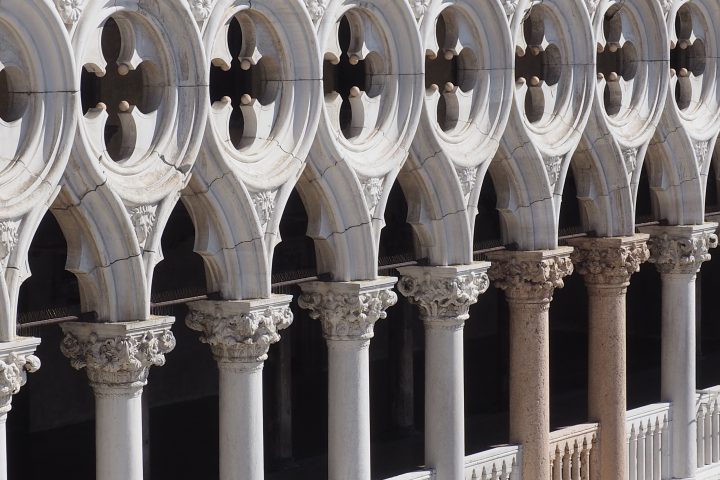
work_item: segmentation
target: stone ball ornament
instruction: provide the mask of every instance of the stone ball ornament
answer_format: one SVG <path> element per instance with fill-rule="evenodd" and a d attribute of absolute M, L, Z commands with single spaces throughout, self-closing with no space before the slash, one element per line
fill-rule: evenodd
<path fill-rule="evenodd" d="M 75 81 L 75 69 L 69 39 L 60 16 L 52 5 L 40 0 L 11 0 L 0 3 L 0 183 L 4 186 L 0 190 L 0 263 L 3 273 L 0 277 L 0 341 L 11 341 L 15 335 L 17 297 L 20 285 L 30 274 L 27 262 L 27 252 L 35 232 L 49 205 L 57 194 L 59 181 L 66 166 L 76 127 L 75 101 L 78 96 Z"/>

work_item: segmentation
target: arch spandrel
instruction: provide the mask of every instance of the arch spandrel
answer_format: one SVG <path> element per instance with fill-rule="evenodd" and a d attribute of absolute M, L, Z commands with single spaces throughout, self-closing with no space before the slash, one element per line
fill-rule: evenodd
<path fill-rule="evenodd" d="M 208 111 L 206 62 L 198 30 L 187 3 L 180 0 L 163 1 L 127 0 L 120 2 L 73 2 L 75 16 L 60 8 L 71 38 L 77 71 L 75 88 L 81 92 L 75 102 L 75 110 L 80 118 L 62 191 L 52 209 L 68 241 L 69 251 L 67 268 L 79 277 L 83 309 L 97 311 L 100 321 L 142 320 L 148 317 L 153 268 L 162 258 L 160 241 L 164 227 L 181 190 L 186 184 L 198 151 Z"/>
<path fill-rule="evenodd" d="M 606 0 L 596 4 L 593 20 L 594 35 L 597 47 L 597 79 L 592 112 L 581 142 L 573 158 L 574 175 L 578 189 L 578 199 L 584 212 L 585 230 L 592 231 L 599 236 L 627 236 L 635 233 L 635 199 L 643 163 L 649 145 L 665 106 L 668 78 L 669 61 L 664 13 L 657 0 L 637 0 L 621 2 Z"/>
<path fill-rule="evenodd" d="M 302 170 L 316 130 L 321 110 L 322 74 L 314 27 L 302 0 L 266 0 L 261 2 L 242 0 L 218 0 L 200 23 L 211 73 L 210 91 L 212 104 L 201 151 L 190 183 L 183 196 L 197 227 L 196 250 L 206 260 L 210 291 L 219 291 L 226 299 L 263 298 L 269 296 L 273 249 L 280 240 L 279 225 L 286 203 Z"/>
<path fill-rule="evenodd" d="M 592 29 L 587 6 L 582 2 L 566 0 L 536 2 L 521 0 L 512 7 L 511 27 L 516 49 L 515 67 L 516 83 L 514 104 L 499 153 L 490 167 L 495 185 L 509 185 L 520 186 L 516 191 L 498 192 L 499 207 L 504 223 L 505 242 L 516 244 L 522 250 L 551 249 L 557 246 L 557 227 L 564 180 L 572 155 L 577 147 L 589 117 L 595 85 L 595 48 L 591 36 L 585 34 Z"/>
<path fill-rule="evenodd" d="M 720 29 L 716 20 L 720 15 L 720 4 L 711 0 L 676 0 L 664 2 L 670 54 L 670 79 L 665 110 L 648 152 L 651 183 L 659 208 L 657 215 L 671 224 L 701 224 L 704 220 L 704 198 L 712 148 L 720 130 L 720 90 L 718 86 L 720 71 Z"/>
<path fill-rule="evenodd" d="M 13 0 L 0 4 L 0 122 L 0 182 L 3 186 L 0 196 L 0 278 L 0 341 L 14 340 L 19 289 L 24 280 L 30 276 L 27 256 L 29 247 L 41 220 L 58 191 L 58 184 L 67 163 L 77 120 L 74 104 L 76 97 L 74 62 L 68 37 L 57 11 L 46 2 L 35 0 Z"/>
<path fill-rule="evenodd" d="M 423 9 L 416 8 L 415 13 L 421 18 L 420 29 L 426 60 L 425 99 L 419 126 L 412 145 L 412 152 L 400 175 L 400 179 L 409 201 L 409 221 L 415 228 L 430 262 L 434 264 L 464 264 L 472 262 L 472 251 L 474 218 L 482 180 L 490 162 L 497 151 L 510 111 L 514 87 L 513 71 L 514 53 L 505 10 L 498 1 L 439 1 L 427 2 Z"/>
<path fill-rule="evenodd" d="M 415 16 L 406 2 L 332 0 L 326 3 L 322 16 L 316 15 L 317 33 L 324 64 L 324 106 L 317 135 L 310 153 L 308 165 L 297 186 L 310 215 L 308 235 L 315 240 L 320 271 L 330 273 L 336 281 L 374 279 L 377 275 L 378 248 L 387 198 L 401 166 L 407 157 L 420 115 L 422 98 L 424 65 Z"/>

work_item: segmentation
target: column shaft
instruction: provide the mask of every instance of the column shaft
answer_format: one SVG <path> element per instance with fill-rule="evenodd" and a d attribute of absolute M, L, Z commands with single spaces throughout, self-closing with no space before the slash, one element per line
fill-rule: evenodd
<path fill-rule="evenodd" d="M 626 369 L 626 287 L 609 287 L 589 286 L 589 363 L 588 386 L 588 412 L 591 420 L 597 421 L 602 426 L 599 445 L 599 464 L 601 480 L 623 479 L 627 477 L 628 465 L 628 455 L 626 441 L 627 382 Z"/>
<path fill-rule="evenodd" d="M 263 362 L 240 364 L 219 362 L 219 400 L 220 480 L 262 480 L 264 475 L 262 371 Z"/>
<path fill-rule="evenodd" d="M 96 417 L 96 470 L 97 480 L 143 480 L 142 410 L 142 386 L 130 388 L 125 387 L 117 388 L 95 385 Z"/>
<path fill-rule="evenodd" d="M 549 480 L 550 467 L 549 454 L 550 429 L 549 390 L 549 303 L 534 304 L 509 302 L 510 319 L 510 441 L 523 445 L 523 479 Z"/>
<path fill-rule="evenodd" d="M 693 478 L 697 467 L 697 434 L 695 397 L 696 393 L 695 318 L 695 273 L 690 274 L 662 274 L 662 375 L 661 386 L 663 399 L 671 402 L 672 433 L 671 438 L 671 469 L 673 477 L 678 479 Z"/>
<path fill-rule="evenodd" d="M 328 339 L 328 365 L 329 373 L 328 398 L 329 480 L 370 480 L 370 421 L 369 348 L 370 340 L 338 340 Z"/>
<path fill-rule="evenodd" d="M 426 463 L 434 467 L 438 478 L 457 479 L 464 479 L 464 461 L 465 439 L 463 347 L 463 325 L 435 325 L 426 322 L 425 413 L 425 455 Z"/>
<path fill-rule="evenodd" d="M 0 480 L 8 480 L 8 473 L 7 450 L 7 440 L 6 429 L 7 413 L 3 413 L 5 414 L 0 414 Z"/>

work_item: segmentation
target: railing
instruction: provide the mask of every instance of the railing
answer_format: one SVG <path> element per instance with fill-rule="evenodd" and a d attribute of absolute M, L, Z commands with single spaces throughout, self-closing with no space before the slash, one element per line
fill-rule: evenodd
<path fill-rule="evenodd" d="M 465 462 L 465 480 L 522 480 L 520 461 L 520 449 L 516 446 L 503 446 L 466 457 Z"/>
<path fill-rule="evenodd" d="M 697 460 L 698 468 L 701 469 L 709 465 L 720 463 L 720 409 L 718 397 L 720 396 L 720 386 L 716 386 L 699 392 L 697 398 Z"/>
<path fill-rule="evenodd" d="M 562 429 L 551 433 L 550 440 L 551 480 L 595 480 L 599 478 L 595 452 L 597 440 L 598 425 L 595 423 L 578 425 Z"/>
<path fill-rule="evenodd" d="M 629 480 L 660 480 L 667 477 L 669 470 L 669 430 L 670 426 L 669 419 L 669 411 L 670 405 L 666 403 L 657 403 L 632 410 L 627 412 L 627 420 L 629 471 Z"/>
<path fill-rule="evenodd" d="M 392 477 L 385 480 L 435 480 L 434 472 L 431 470 L 422 470 L 424 471 L 413 472 Z"/>

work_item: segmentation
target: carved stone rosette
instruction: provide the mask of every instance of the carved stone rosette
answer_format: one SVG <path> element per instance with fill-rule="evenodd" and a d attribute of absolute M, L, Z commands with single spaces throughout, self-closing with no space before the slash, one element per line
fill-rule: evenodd
<path fill-rule="evenodd" d="M 147 381 L 150 366 L 161 366 L 165 364 L 165 355 L 174 349 L 176 342 L 170 328 L 174 321 L 174 317 L 154 317 L 145 321 L 110 323 L 92 323 L 72 322 L 61 325 L 65 335 L 61 345 L 61 352 L 71 360 L 72 367 L 78 370 L 85 368 L 92 387 L 98 392 L 107 388 L 131 388 L 138 394 Z"/>
<path fill-rule="evenodd" d="M 639 271 L 640 265 L 648 260 L 650 253 L 647 245 L 648 235 L 641 234 L 631 237 L 591 238 L 586 237 L 573 239 L 567 242 L 576 249 L 570 255 L 576 269 L 584 278 L 587 285 L 627 286 L 633 273 Z"/>
<path fill-rule="evenodd" d="M 381 277 L 377 280 L 356 282 L 309 282 L 301 284 L 303 293 L 298 299 L 299 306 L 310 311 L 310 317 L 321 321 L 325 338 L 329 340 L 370 340 L 374 334 L 374 324 L 380 319 L 384 319 L 387 315 L 385 310 L 397 302 L 397 295 L 392 289 L 397 280 L 393 277 Z"/>
<path fill-rule="evenodd" d="M 27 372 L 31 373 L 37 371 L 40 367 L 41 363 L 38 357 L 33 354 L 40 342 L 40 339 L 34 338 L 19 338 L 14 341 L 0 343 L 0 416 L 7 414 L 11 409 L 12 396 L 20 391 L 21 387 L 27 382 Z"/>
<path fill-rule="evenodd" d="M 486 272 L 491 264 L 484 262 L 470 265 L 458 266 L 443 266 L 421 267 L 415 266 L 399 268 L 401 278 L 398 284 L 398 290 L 412 303 L 419 307 L 422 318 L 426 325 L 451 326 L 462 326 L 469 316 L 469 309 L 472 304 L 476 303 L 479 295 L 485 292 L 489 286 L 489 279 Z"/>
<path fill-rule="evenodd" d="M 705 223 L 704 225 L 684 226 L 656 226 L 642 227 L 641 231 L 650 234 L 649 247 L 651 256 L 649 262 L 654 264 L 661 274 L 694 274 L 698 272 L 703 262 L 710 260 L 710 249 L 717 247 L 718 243 L 718 237 L 715 232 L 717 228 L 717 223 Z"/>
<path fill-rule="evenodd" d="M 488 272 L 490 279 L 494 282 L 496 287 L 504 290 L 508 299 L 515 302 L 540 303 L 548 303 L 552 300 L 552 296 L 555 288 L 560 288 L 564 286 L 563 278 L 573 273 L 573 266 L 570 256 L 572 248 L 562 247 L 555 250 L 543 251 L 499 251 L 488 254 L 487 259 L 493 262 Z"/>
<path fill-rule="evenodd" d="M 280 340 L 279 331 L 288 327 L 293 322 L 293 315 L 289 307 L 293 296 L 283 295 L 274 295 L 268 299 L 233 301 L 200 301 L 187 304 L 190 310 L 185 322 L 189 328 L 202 333 L 200 341 L 209 345 L 215 358 L 218 363 L 259 362 L 266 360 L 270 345 Z"/>

